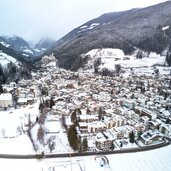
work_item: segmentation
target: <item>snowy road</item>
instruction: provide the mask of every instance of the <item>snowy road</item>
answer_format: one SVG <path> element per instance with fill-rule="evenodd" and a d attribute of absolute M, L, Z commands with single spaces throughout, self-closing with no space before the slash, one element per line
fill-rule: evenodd
<path fill-rule="evenodd" d="M 78 168 L 80 168 L 79 164 L 80 164 L 85 168 L 84 171 L 98 170 L 102 170 L 103 171 L 107 170 L 116 171 L 114 170 L 121 171 L 159 171 L 163 170 L 166 171 L 170 171 L 171 165 L 171 145 L 168 146 L 153 150 L 141 152 L 137 152 L 118 154 L 116 154 L 104 155 L 108 158 L 110 167 L 111 168 L 101 167 L 99 161 L 95 160 L 95 158 L 100 155 L 85 156 L 69 157 L 69 156 L 65 158 L 62 157 L 58 158 L 46 158 L 41 160 L 33 159 L 0 159 L 0 170 L 3 171 L 13 171 L 14 169 L 18 171 L 24 171 L 22 170 L 28 171 L 32 170 L 33 171 L 49 171 L 49 168 L 53 168 L 56 169 L 52 171 L 54 171 L 61 170 L 59 171 L 66 170 L 64 171 L 69 170 L 71 171 L 71 166 L 74 171 L 81 170 Z M 65 162 L 63 161 L 67 161 L 65 165 Z"/>
<path fill-rule="evenodd" d="M 161 149 L 165 147 L 165 146 L 169 146 L 170 147 L 171 145 L 169 145 L 170 143 L 170 141 L 167 141 L 162 143 L 150 146 L 144 146 L 140 148 L 130 148 L 111 151 L 102 151 L 96 152 L 72 153 L 56 153 L 46 154 L 42 157 L 47 159 L 50 158 L 59 158 L 76 157 L 86 156 L 101 155 L 107 155 L 118 154 L 127 153 L 127 154 L 146 151 L 147 152 L 149 152 L 149 150 L 156 150 L 160 148 Z M 10 154 L 4 153 L 4 154 L 0 154 L 0 158 L 13 159 L 33 159 L 42 158 L 41 154 L 34 154 L 36 153 L 28 154 L 14 154 L 16 153 Z M 2 153 L 2 151 L 0 152 Z"/>

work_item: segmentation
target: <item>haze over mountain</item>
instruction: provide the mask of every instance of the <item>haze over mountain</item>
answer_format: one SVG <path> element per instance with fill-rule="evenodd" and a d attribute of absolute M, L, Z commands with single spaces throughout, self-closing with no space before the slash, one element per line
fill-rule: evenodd
<path fill-rule="evenodd" d="M 36 43 L 34 47 L 37 49 L 43 50 L 44 51 L 52 46 L 56 41 L 54 39 L 48 38 L 42 38 L 41 40 Z"/>
<path fill-rule="evenodd" d="M 170 44 L 171 32 L 170 25 L 171 27 L 171 2 L 167 0 L 167 2 L 152 6 L 144 8 L 134 9 L 126 11 L 109 13 L 103 15 L 97 18 L 87 22 L 76 28 L 69 33 L 65 36 L 56 42 L 55 46 L 50 50 L 49 49 L 49 54 L 53 52 L 59 62 L 59 66 L 67 69 L 76 70 L 82 65 L 86 62 L 81 57 L 81 55 L 93 49 L 100 48 L 118 48 L 123 50 L 125 54 L 131 54 L 137 49 L 141 49 L 148 52 L 155 52 L 158 54 L 162 53 Z"/>

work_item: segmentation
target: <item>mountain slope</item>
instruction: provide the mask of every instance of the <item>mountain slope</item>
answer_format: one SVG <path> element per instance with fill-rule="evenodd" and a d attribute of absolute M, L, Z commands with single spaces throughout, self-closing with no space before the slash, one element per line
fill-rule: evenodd
<path fill-rule="evenodd" d="M 30 58 L 34 57 L 38 55 L 36 51 L 32 48 L 31 47 L 28 42 L 27 42 L 22 38 L 18 36 L 4 36 L 0 38 L 0 41 L 1 39 L 0 44 L 5 45 L 7 46 L 5 47 L 9 47 L 15 51 L 22 54 L 24 56 Z"/>
<path fill-rule="evenodd" d="M 48 38 L 44 39 L 41 39 L 36 45 L 32 45 L 30 44 L 22 38 L 18 36 L 1 36 L 0 39 L 0 45 L 1 45 L 14 51 L 18 54 L 20 54 L 24 60 L 28 61 L 37 60 L 32 58 L 38 58 L 54 43 L 55 43 L 55 41 Z M 14 55 L 13 55 L 14 57 L 16 56 Z"/>
<path fill-rule="evenodd" d="M 12 45 L 5 41 L 1 41 L 3 40 L 0 36 L 0 51 L 10 56 L 11 56 L 17 60 L 21 62 L 32 63 L 34 59 L 29 57 L 30 56 L 26 56 L 24 53 L 23 55 L 23 52 L 19 50 L 15 50 L 17 49 L 12 46 Z"/>
<path fill-rule="evenodd" d="M 55 45 L 48 53 L 52 53 L 57 57 L 59 62 L 59 66 L 67 69 L 76 70 L 85 63 L 86 59 L 82 60 L 81 55 L 93 49 L 102 48 L 118 48 L 124 50 L 125 54 L 130 54 L 137 48 L 143 49 L 144 51 L 160 53 L 170 44 L 171 32 L 170 25 L 171 27 L 171 2 L 170 1 L 142 9 L 134 9 L 126 11 L 120 12 L 116 12 L 103 15 L 86 23 L 75 29 L 58 41 L 57 41 Z M 169 29 L 164 29 L 167 25 Z"/>

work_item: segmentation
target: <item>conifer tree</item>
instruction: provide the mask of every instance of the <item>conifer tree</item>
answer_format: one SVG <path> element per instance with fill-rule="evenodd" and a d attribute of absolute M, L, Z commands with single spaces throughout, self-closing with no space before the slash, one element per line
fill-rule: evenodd
<path fill-rule="evenodd" d="M 68 131 L 68 139 L 70 146 L 74 149 L 72 150 L 76 150 L 74 151 L 78 150 L 78 139 L 76 130 L 75 125 L 71 125 Z"/>
<path fill-rule="evenodd" d="M 76 110 L 74 110 L 71 114 L 71 122 L 76 125 L 77 123 L 77 117 Z"/>
<path fill-rule="evenodd" d="M 103 111 L 101 105 L 99 108 L 98 115 L 98 119 L 101 120 L 103 116 Z"/>
<path fill-rule="evenodd" d="M 83 137 L 82 147 L 83 151 L 85 151 L 89 148 L 88 147 L 87 137 L 85 137 L 84 139 Z"/>
<path fill-rule="evenodd" d="M 55 104 L 52 97 L 51 96 L 50 103 L 50 108 L 52 108 Z"/>
<path fill-rule="evenodd" d="M 135 141 L 135 135 L 133 131 L 129 134 L 129 142 L 133 144 Z"/>

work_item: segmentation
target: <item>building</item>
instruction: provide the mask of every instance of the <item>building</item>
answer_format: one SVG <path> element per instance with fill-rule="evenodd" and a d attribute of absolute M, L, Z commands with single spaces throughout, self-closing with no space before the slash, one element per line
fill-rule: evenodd
<path fill-rule="evenodd" d="M 2 93 L 0 96 L 0 108 L 6 108 L 4 107 L 8 108 L 6 107 L 12 107 L 13 105 L 12 94 L 10 93 Z"/>
<path fill-rule="evenodd" d="M 96 140 L 95 145 L 96 143 L 96 148 L 100 150 L 109 150 L 110 149 L 112 145 L 113 139 L 109 133 L 107 132 L 101 132 L 103 131 L 99 132 L 96 136 Z"/>

